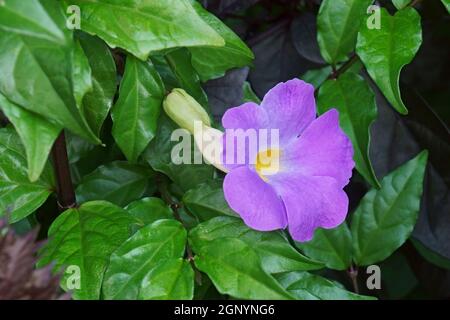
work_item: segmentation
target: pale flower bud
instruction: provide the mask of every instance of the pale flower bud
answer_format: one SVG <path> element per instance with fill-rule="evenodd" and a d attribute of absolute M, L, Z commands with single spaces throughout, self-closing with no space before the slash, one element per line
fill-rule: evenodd
<path fill-rule="evenodd" d="M 194 122 L 199 121 L 207 126 L 211 126 L 210 119 L 208 114 L 198 102 L 182 89 L 176 88 L 166 97 L 163 103 L 163 107 L 166 114 L 177 124 L 182 128 L 186 129 L 192 134 L 194 134 Z"/>

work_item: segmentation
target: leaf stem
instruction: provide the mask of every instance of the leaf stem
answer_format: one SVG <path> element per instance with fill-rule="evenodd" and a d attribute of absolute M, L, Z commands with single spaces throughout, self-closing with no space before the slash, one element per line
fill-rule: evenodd
<path fill-rule="evenodd" d="M 64 129 L 58 137 L 55 142 L 52 148 L 51 152 L 53 161 L 54 169 L 56 175 L 57 183 L 58 206 L 61 212 L 67 209 L 77 207 L 76 199 L 71 176 L 67 152 L 65 136 Z"/>
<path fill-rule="evenodd" d="M 351 66 L 359 60 L 359 57 L 355 54 L 353 54 L 351 58 L 336 70 L 334 67 L 333 70 L 330 76 L 329 75 L 329 79 L 336 79 L 341 75 L 347 71 Z"/>
<path fill-rule="evenodd" d="M 354 292 L 357 294 L 359 294 L 358 275 L 358 268 L 353 264 L 352 264 L 347 271 L 347 273 L 352 283 Z"/>

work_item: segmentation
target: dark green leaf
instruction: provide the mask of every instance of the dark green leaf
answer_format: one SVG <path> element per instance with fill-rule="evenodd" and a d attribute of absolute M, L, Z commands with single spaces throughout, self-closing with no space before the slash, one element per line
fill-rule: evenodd
<path fill-rule="evenodd" d="M 317 229 L 312 240 L 304 243 L 295 243 L 309 257 L 322 262 L 329 268 L 337 270 L 347 270 L 351 264 L 352 258 L 352 239 L 350 230 L 346 222 L 344 222 L 339 227 L 332 229 Z"/>
<path fill-rule="evenodd" d="M 55 188 L 54 181 L 53 172 L 49 166 L 45 167 L 39 179 L 33 183 L 29 181 L 27 173 L 27 162 L 24 149 L 17 134 L 10 128 L 0 128 L 0 135 L 0 216 L 6 216 L 11 223 L 19 221 L 30 214 L 42 205 Z"/>
<path fill-rule="evenodd" d="M 192 213 L 202 221 L 210 219 L 217 216 L 227 215 L 232 216 L 236 216 L 236 214 L 228 205 L 224 197 L 222 186 L 223 182 L 220 180 L 213 180 L 201 184 L 185 193 L 183 197 L 183 202 Z"/>
<path fill-rule="evenodd" d="M 368 296 L 364 296 L 352 293 L 344 289 L 339 285 L 325 278 L 305 272 L 290 272 L 276 275 L 277 279 L 284 288 L 291 294 L 298 299 L 303 300 L 374 300 L 375 298 Z"/>
<path fill-rule="evenodd" d="M 369 29 L 365 23 L 358 34 L 357 49 L 357 53 L 366 67 L 369 74 L 383 93 L 384 95 L 397 111 L 406 115 L 408 111 L 402 101 L 398 83 L 401 69 L 412 61 L 422 42 L 421 25 L 420 16 L 414 8 L 408 8 L 398 11 L 394 16 L 390 16 L 386 9 L 380 8 L 381 29 Z"/>
<path fill-rule="evenodd" d="M 177 80 L 180 88 L 182 88 L 203 106 L 207 106 L 208 100 L 206 94 L 203 90 L 201 86 L 200 79 L 195 69 L 193 68 L 191 60 L 191 54 L 186 48 L 181 48 L 170 52 L 166 54 L 166 60 Z"/>
<path fill-rule="evenodd" d="M 359 265 L 369 265 L 383 260 L 390 255 L 407 240 L 414 228 L 420 208 L 420 204 L 423 187 L 424 172 L 427 162 L 428 152 L 424 151 L 383 178 L 380 190 L 373 189 L 367 193 L 361 201 L 353 216 L 351 227 L 355 262 Z"/>
<path fill-rule="evenodd" d="M 254 57 L 253 53 L 241 39 L 219 19 L 207 11 L 196 1 L 192 1 L 194 8 L 202 19 L 220 35 L 225 41 L 225 46 L 219 47 L 214 47 L 192 48 L 189 49 L 192 54 L 192 64 L 199 74 L 202 81 L 205 81 L 223 76 L 228 69 L 243 67 L 251 64 Z"/>
<path fill-rule="evenodd" d="M 143 196 L 154 173 L 150 170 L 144 167 L 138 165 L 134 165 L 127 162 L 117 161 L 98 167 L 95 171 L 90 174 L 85 176 L 76 190 L 77 200 L 80 203 L 92 200 L 106 200 L 122 207 Z"/>
<path fill-rule="evenodd" d="M 92 91 L 87 93 L 84 97 L 82 105 L 83 114 L 94 133 L 99 134 L 102 125 L 112 105 L 117 86 L 116 79 L 116 68 L 114 60 L 110 51 L 103 41 L 97 38 L 81 32 L 78 36 L 79 41 L 88 60 L 92 73 Z"/>
<path fill-rule="evenodd" d="M 319 12 L 317 20 L 318 28 L 318 41 L 322 56 L 330 64 L 335 65 L 339 62 L 347 60 L 348 55 L 354 50 L 359 28 L 366 16 L 365 14 L 369 5 L 374 1 L 370 0 L 323 0 Z"/>
<path fill-rule="evenodd" d="M 138 2 L 130 0 L 104 0 L 100 1 L 72 0 L 70 4 L 79 6 L 81 11 L 81 26 L 82 30 L 100 37 L 112 47 L 121 47 L 142 60 L 146 60 L 150 52 L 176 47 L 205 46 L 224 46 L 224 40 L 199 17 L 188 0 L 168 0 L 142 1 Z"/>
<path fill-rule="evenodd" d="M 23 145 L 24 145 L 27 158 L 28 172 L 28 177 L 31 182 L 38 180 L 47 162 L 48 156 L 55 140 L 61 130 L 60 126 L 48 121 L 43 117 L 35 113 L 33 113 L 9 101 L 0 93 L 0 108 L 14 126 L 21 139 Z"/>
<path fill-rule="evenodd" d="M 219 238 L 225 243 L 232 239 L 238 239 L 244 242 L 259 255 L 263 269 L 269 273 L 276 273 L 290 271 L 312 270 L 323 268 L 322 264 L 307 258 L 301 254 L 290 244 L 288 240 L 280 231 L 266 232 L 259 232 L 251 229 L 244 224 L 240 218 L 228 217 L 223 216 L 211 219 L 199 225 L 190 231 L 189 238 L 195 252 L 202 252 L 203 248 Z"/>
<path fill-rule="evenodd" d="M 285 291 L 277 282 L 277 281 L 262 268 L 260 259 L 256 252 L 248 245 L 244 241 L 234 238 L 223 239 L 218 238 L 201 247 L 196 253 L 195 262 L 198 269 L 206 273 L 212 281 L 219 292 L 223 294 L 227 294 L 233 297 L 243 299 L 292 299 L 292 296 Z"/>
<path fill-rule="evenodd" d="M 354 73 L 347 72 L 342 75 L 336 80 L 329 80 L 322 85 L 320 89 L 317 103 L 318 107 L 318 112 L 322 114 L 334 107 L 339 111 L 340 125 L 344 131 L 352 141 L 354 152 L 354 158 L 358 172 L 373 186 L 379 188 L 379 183 L 372 167 L 369 156 L 370 138 L 370 127 L 377 117 L 377 108 L 374 94 L 371 89 L 362 77 Z"/>
<path fill-rule="evenodd" d="M 125 209 L 140 222 L 141 225 L 147 225 L 161 219 L 169 219 L 173 218 L 173 213 L 164 201 L 159 198 L 149 197 L 151 198 L 144 198 L 133 202 L 126 206 Z"/>
<path fill-rule="evenodd" d="M 72 74 L 73 92 L 77 106 L 80 110 L 82 107 L 82 101 L 85 95 L 93 90 L 92 71 L 90 67 L 89 62 L 78 40 L 74 40 L 74 48 L 72 56 Z"/>
<path fill-rule="evenodd" d="M 129 55 L 126 61 L 125 73 L 120 86 L 120 91 L 119 98 L 112 111 L 113 126 L 112 131 L 115 140 L 129 161 L 135 162 L 151 140 L 155 135 L 161 108 L 162 101 L 164 96 L 164 85 L 158 73 L 150 62 L 143 62 Z"/>
<path fill-rule="evenodd" d="M 309 70 L 301 77 L 301 79 L 313 85 L 315 89 L 318 89 L 327 79 L 331 73 L 332 72 L 332 68 L 331 66 L 327 66 L 322 68 Z"/>
<path fill-rule="evenodd" d="M 112 254 L 103 285 L 103 294 L 106 299 L 191 299 L 193 295 L 193 272 L 190 266 L 181 259 L 185 251 L 186 237 L 186 232 L 181 223 L 175 220 L 159 220 L 138 230 L 133 236 L 126 241 Z"/>
<path fill-rule="evenodd" d="M 164 173 L 168 176 L 185 191 L 193 188 L 199 184 L 213 178 L 214 171 L 214 167 L 204 164 L 183 164 L 177 165 L 172 162 L 171 155 L 172 149 L 179 141 L 171 141 L 171 136 L 173 131 L 178 128 L 164 113 L 162 113 L 160 119 L 156 137 L 150 142 L 149 146 L 142 155 L 145 161 L 149 163 L 154 170 Z M 192 148 L 194 148 L 194 143 L 192 142 Z"/>
<path fill-rule="evenodd" d="M 49 241 L 40 253 L 40 260 L 37 266 L 43 266 L 54 262 L 54 270 L 60 270 L 60 268 L 74 266 L 80 269 L 79 278 L 80 284 L 79 289 L 72 289 L 72 296 L 77 299 L 99 299 L 104 273 L 109 262 L 109 258 L 113 251 L 124 241 L 128 238 L 130 231 L 130 225 L 134 220 L 126 211 L 110 203 L 103 201 L 94 201 L 84 204 L 79 208 L 67 210 L 55 220 L 49 230 Z M 66 291 L 70 279 L 71 273 L 65 273 L 61 281 L 62 286 Z"/>

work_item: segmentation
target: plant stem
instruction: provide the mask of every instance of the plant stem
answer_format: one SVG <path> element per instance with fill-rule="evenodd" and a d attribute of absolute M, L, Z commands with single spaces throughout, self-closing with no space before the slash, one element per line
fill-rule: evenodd
<path fill-rule="evenodd" d="M 359 294 L 358 275 L 358 268 L 352 264 L 348 270 L 347 269 L 347 273 L 352 283 L 354 292 L 358 294 Z"/>
<path fill-rule="evenodd" d="M 337 70 L 333 68 L 333 72 L 332 73 L 329 77 L 329 79 L 336 79 L 341 75 L 347 71 L 351 66 L 359 60 L 359 58 L 355 53 L 351 58 L 338 69 Z"/>
<path fill-rule="evenodd" d="M 421 2 L 423 0 L 415 0 L 411 2 L 408 6 L 409 7 L 413 7 L 417 4 Z"/>
<path fill-rule="evenodd" d="M 69 164 L 66 146 L 66 143 L 64 131 L 62 131 L 56 140 L 53 146 L 52 151 L 52 157 L 57 181 L 58 201 L 58 205 L 61 212 L 67 209 L 76 207 L 76 199 L 71 177 Z"/>

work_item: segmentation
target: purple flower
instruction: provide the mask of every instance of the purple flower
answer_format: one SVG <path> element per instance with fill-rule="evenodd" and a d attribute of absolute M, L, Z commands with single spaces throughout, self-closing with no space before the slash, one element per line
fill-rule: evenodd
<path fill-rule="evenodd" d="M 238 107 L 229 109 L 221 119 L 224 129 L 254 129 L 259 132 L 263 129 L 279 129 L 279 146 L 274 148 L 270 145 L 263 150 L 258 146 L 257 152 L 250 150 L 248 142 L 243 149 L 248 154 L 243 164 L 224 164 L 228 171 L 224 181 L 225 198 L 232 209 L 238 213 L 249 227 L 262 231 L 288 228 L 293 238 L 298 241 L 307 241 L 312 239 L 316 227 L 333 228 L 344 222 L 348 208 L 348 198 L 343 188 L 349 182 L 354 164 L 352 143 L 339 126 L 339 115 L 336 109 L 332 109 L 317 118 L 313 86 L 298 79 L 294 79 L 277 85 L 266 94 L 260 106 L 254 103 L 246 103 Z M 230 139 L 227 131 L 224 136 L 224 160 L 231 151 L 226 142 Z"/>

